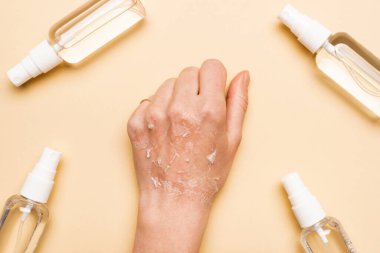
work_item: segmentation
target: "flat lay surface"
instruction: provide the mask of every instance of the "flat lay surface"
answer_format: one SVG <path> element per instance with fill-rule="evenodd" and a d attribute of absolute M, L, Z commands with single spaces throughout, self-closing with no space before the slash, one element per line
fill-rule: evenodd
<path fill-rule="evenodd" d="M 7 80 L 6 71 L 24 57 L 30 49 L 46 38 L 49 28 L 58 20 L 82 4 L 83 0 L 37 1 L 7 1 L 0 12 L 1 49 L 0 72 L 0 115 L 2 126 L 0 133 L 0 203 L 4 203 L 9 196 L 18 193 L 28 173 L 37 161 L 44 147 L 49 146 L 63 153 L 54 188 L 48 204 L 51 217 L 37 252 L 131 252 L 136 224 L 138 192 L 126 124 L 129 117 L 141 100 L 150 96 L 163 81 L 178 74 L 184 67 L 191 65 L 199 66 L 206 58 L 218 58 L 226 65 L 229 79 L 245 68 L 251 72 L 250 103 L 245 122 L 243 139 L 230 175 L 213 208 L 200 252 L 266 252 L 303 252 L 299 243 L 299 229 L 281 184 L 281 178 L 289 172 L 297 171 L 328 213 L 341 221 L 359 252 L 377 252 L 380 248 L 378 236 L 380 205 L 380 178 L 378 145 L 380 141 L 380 123 L 369 118 L 328 84 L 326 79 L 316 68 L 313 56 L 301 45 L 290 31 L 278 21 L 277 16 L 287 1 L 229 0 L 142 1 L 148 13 L 146 19 L 134 29 L 107 46 L 83 64 L 76 66 L 61 66 L 17 89 Z M 380 38 L 378 32 L 380 2 L 372 0 L 355 1 L 323 0 L 317 2 L 296 0 L 291 2 L 298 9 L 321 22 L 335 32 L 346 31 L 376 55 L 380 56 Z"/>

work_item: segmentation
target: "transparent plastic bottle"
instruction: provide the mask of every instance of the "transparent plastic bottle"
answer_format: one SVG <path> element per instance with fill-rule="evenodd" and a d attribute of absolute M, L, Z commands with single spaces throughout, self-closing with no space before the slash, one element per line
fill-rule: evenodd
<path fill-rule="evenodd" d="M 97 50 L 112 40 L 131 28 L 145 17 L 145 9 L 139 0 L 92 0 L 67 16 L 53 26 L 49 33 L 49 39 L 41 43 L 36 47 L 17 65 L 8 72 L 8 76 L 14 85 L 20 86 L 31 78 L 47 72 L 64 61 L 70 64 L 75 64 L 82 61 Z"/>
<path fill-rule="evenodd" d="M 331 217 L 327 217 L 325 212 L 318 201 L 309 191 L 305 186 L 297 173 L 291 173 L 283 178 L 283 184 L 292 206 L 292 209 L 302 229 L 300 240 L 303 249 L 308 253 L 357 253 L 350 239 L 339 221 L 335 218 Z"/>
<path fill-rule="evenodd" d="M 31 173 L 28 176 L 19 195 L 11 196 L 6 202 L 0 221 L 0 253 L 33 253 L 42 234 L 49 217 L 49 212 L 46 204 L 53 186 L 55 173 L 61 156 L 59 152 L 46 148 L 43 154 Z"/>
<path fill-rule="evenodd" d="M 281 21 L 291 29 L 301 43 L 312 52 L 316 54 L 316 62 L 319 69 L 336 84 L 336 87 L 346 95 L 361 108 L 370 115 L 376 118 L 380 117 L 380 60 L 346 33 L 338 33 L 333 35 L 328 29 L 318 22 L 306 16 L 288 4 L 283 10 L 279 17 Z"/>

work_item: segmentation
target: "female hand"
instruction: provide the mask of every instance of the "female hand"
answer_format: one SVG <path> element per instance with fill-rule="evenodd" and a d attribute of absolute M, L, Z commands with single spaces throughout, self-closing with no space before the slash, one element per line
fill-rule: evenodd
<path fill-rule="evenodd" d="M 143 101 L 133 114 L 128 123 L 128 131 L 132 144 L 136 171 L 140 190 L 139 215 L 134 253 L 149 252 L 162 253 L 179 252 L 183 253 L 198 252 L 211 205 L 216 195 L 225 183 L 242 136 L 242 127 L 248 103 L 248 88 L 250 80 L 249 74 L 246 70 L 237 75 L 231 83 L 226 97 L 225 93 L 226 79 L 226 71 L 222 63 L 216 60 L 209 60 L 204 62 L 201 68 L 191 67 L 184 69 L 177 78 L 167 80 L 150 99 Z"/>

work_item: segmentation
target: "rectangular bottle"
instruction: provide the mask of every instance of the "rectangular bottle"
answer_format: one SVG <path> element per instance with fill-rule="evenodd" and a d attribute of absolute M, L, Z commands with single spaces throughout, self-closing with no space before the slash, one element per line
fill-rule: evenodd
<path fill-rule="evenodd" d="M 63 62 L 74 64 L 81 62 L 96 51 L 141 21 L 145 16 L 145 10 L 140 1 L 141 0 L 91 0 L 83 6 L 76 10 L 59 21 L 50 29 L 49 35 L 49 39 L 44 41 L 31 50 L 29 54 L 21 62 L 8 71 L 8 77 L 15 86 L 20 86 L 30 79 L 36 77 L 42 73 L 46 73 L 58 65 Z"/>
<path fill-rule="evenodd" d="M 53 186 L 55 173 L 61 156 L 59 152 L 46 148 L 43 154 L 31 173 L 28 176 L 19 195 L 14 195 L 8 199 L 4 207 L 0 220 L 0 253 L 33 253 L 42 234 L 49 217 L 49 212 L 46 204 Z"/>
<path fill-rule="evenodd" d="M 316 63 L 320 71 L 321 71 L 334 82 L 336 87 L 341 91 L 362 109 L 370 115 L 376 118 L 380 118 L 380 60 L 346 33 L 338 33 L 334 35 L 325 27 L 318 22 L 306 16 L 288 4 L 283 10 L 279 17 L 282 22 L 291 29 L 301 43 L 314 54 L 316 54 Z"/>
<path fill-rule="evenodd" d="M 302 229 L 300 240 L 302 247 L 306 253 L 357 253 L 352 243 L 347 234 L 338 220 L 332 217 L 328 217 L 318 201 L 305 186 L 297 173 L 291 173 L 283 178 L 283 185 L 287 193 L 292 206 L 292 209 Z"/>

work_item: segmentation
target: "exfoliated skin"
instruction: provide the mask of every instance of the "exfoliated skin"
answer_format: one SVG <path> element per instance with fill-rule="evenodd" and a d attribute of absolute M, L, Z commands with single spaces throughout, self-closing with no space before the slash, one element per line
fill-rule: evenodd
<path fill-rule="evenodd" d="M 140 192 L 139 209 L 139 215 L 134 252 L 139 253 L 169 253 L 174 252 L 188 253 L 198 252 L 202 236 L 206 226 L 209 212 L 216 195 L 225 183 L 242 136 L 242 127 L 248 103 L 248 97 L 249 73 L 245 71 L 237 75 L 231 83 L 226 97 L 225 93 L 226 79 L 226 71 L 223 65 L 217 60 L 209 60 L 204 62 L 201 68 L 191 67 L 184 69 L 177 78 L 167 80 L 149 100 L 144 100 L 136 110 L 129 121 L 128 126 L 128 131 L 132 144 L 135 165 Z"/>
<path fill-rule="evenodd" d="M 186 197 L 202 201 L 206 204 L 212 199 L 226 179 L 227 171 L 220 171 L 226 167 L 223 163 L 229 162 L 224 160 L 228 145 L 225 131 L 225 127 L 222 123 L 225 119 L 210 119 L 208 113 L 194 113 L 191 114 L 187 113 L 180 114 L 172 119 L 170 124 L 167 125 L 152 115 L 147 120 L 147 127 L 149 134 L 149 140 L 138 144 L 142 156 L 146 155 L 146 161 L 144 161 L 144 175 L 143 180 L 152 182 L 147 186 L 157 191 L 163 191 L 174 198 Z M 213 132 L 208 131 L 213 124 L 221 126 Z"/>

